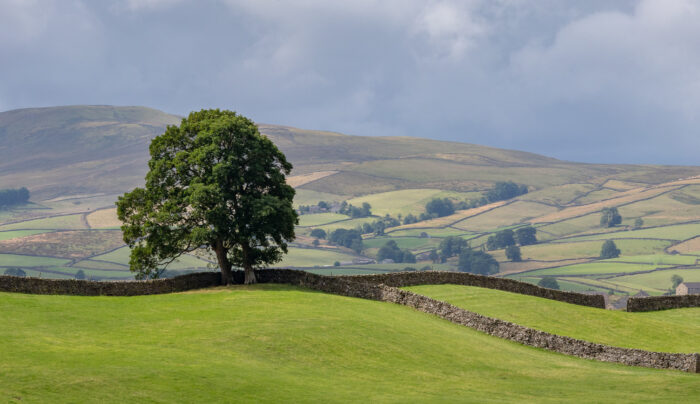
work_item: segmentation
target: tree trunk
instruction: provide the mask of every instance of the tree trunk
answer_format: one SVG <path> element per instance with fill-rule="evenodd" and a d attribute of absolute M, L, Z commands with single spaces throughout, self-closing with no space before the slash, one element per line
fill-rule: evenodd
<path fill-rule="evenodd" d="M 228 285 L 232 283 L 232 279 L 231 264 L 228 258 L 227 253 L 228 252 L 221 241 L 217 241 L 213 246 L 221 272 L 221 281 L 222 285 Z"/>
<path fill-rule="evenodd" d="M 244 284 L 253 284 L 257 283 L 257 282 L 254 270 L 251 266 L 247 265 L 244 269 L 245 271 L 245 277 Z"/>

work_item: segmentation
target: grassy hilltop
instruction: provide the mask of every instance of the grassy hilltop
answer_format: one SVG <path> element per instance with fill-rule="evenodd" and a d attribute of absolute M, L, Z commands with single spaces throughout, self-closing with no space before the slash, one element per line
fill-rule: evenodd
<path fill-rule="evenodd" d="M 279 266 L 301 268 L 322 274 L 382 272 L 423 268 L 456 270 L 456 257 L 438 265 L 426 259 L 430 250 L 437 249 L 446 236 L 460 236 L 479 249 L 496 231 L 529 225 L 536 226 L 538 244 L 521 247 L 523 262 L 510 262 L 502 249 L 489 252 L 500 262 L 500 275 L 535 283 L 545 276 L 555 276 L 562 288 L 632 295 L 642 290 L 654 296 L 669 291 L 673 274 L 687 281 L 700 281 L 700 167 L 571 163 L 535 154 L 470 144 L 401 137 L 365 137 L 263 124 L 259 128 L 283 150 L 296 167 L 288 180 L 296 189 L 295 205 L 347 202 L 355 206 L 370 203 L 372 216 L 355 218 L 334 211 L 301 215 L 297 240 Z M 21 267 L 28 275 L 48 277 L 73 277 L 80 271 L 95 279 L 132 279 L 128 266 L 129 251 L 124 247 L 114 209 L 116 196 L 144 182 L 149 140 L 164 130 L 167 125 L 179 123 L 179 117 L 143 107 L 76 106 L 19 110 L 0 113 L 0 183 L 4 187 L 28 187 L 32 193 L 31 204 L 0 211 L 0 268 Z M 317 228 L 329 233 L 337 229 L 355 229 L 389 216 L 395 219 L 424 214 L 426 205 L 432 198 L 449 198 L 456 203 L 478 199 L 498 181 L 511 181 L 528 186 L 528 194 L 472 209 L 457 210 L 453 215 L 386 228 L 384 235 L 364 231 L 362 252 L 320 241 L 316 246 L 310 232 Z M 389 240 L 416 255 L 418 263 L 367 264 Z M 211 255 L 186 255 L 168 268 L 175 271 L 213 268 Z M 601 209 L 617 207 L 623 223 L 609 228 L 600 227 Z M 613 239 L 622 253 L 618 259 L 598 259 L 603 241 Z"/>
<path fill-rule="evenodd" d="M 251 287 L 240 286 L 166 295 L 130 297 L 92 297 L 46 296 L 0 293 L 0 402 L 78 402 L 86 400 L 105 402 L 145 401 L 164 402 L 329 402 L 526 402 L 634 402 L 639 401 L 686 402 L 698 386 L 698 375 L 625 366 L 574 358 L 501 340 L 399 305 L 330 295 L 282 285 L 259 285 Z"/>

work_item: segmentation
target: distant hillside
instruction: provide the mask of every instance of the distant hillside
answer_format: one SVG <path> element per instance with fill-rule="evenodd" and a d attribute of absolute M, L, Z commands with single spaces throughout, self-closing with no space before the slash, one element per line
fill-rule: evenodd
<path fill-rule="evenodd" d="M 295 165 L 294 176 L 307 174 L 295 183 L 302 189 L 344 195 L 359 195 L 408 188 L 435 188 L 467 191 L 483 189 L 500 180 L 512 180 L 537 188 L 580 182 L 603 182 L 610 178 L 647 184 L 655 184 L 700 173 L 700 167 L 598 165 L 567 162 L 535 154 L 468 144 L 402 137 L 364 137 L 262 124 L 259 129 L 278 145 Z M 167 125 L 180 123 L 179 117 L 145 107 L 70 106 L 63 107 L 24 109 L 0 113 L 0 185 L 7 187 L 27 186 L 32 192 L 33 199 L 45 199 L 65 195 L 101 193 L 118 194 L 142 183 L 145 174 L 149 140 L 163 132 Z"/>

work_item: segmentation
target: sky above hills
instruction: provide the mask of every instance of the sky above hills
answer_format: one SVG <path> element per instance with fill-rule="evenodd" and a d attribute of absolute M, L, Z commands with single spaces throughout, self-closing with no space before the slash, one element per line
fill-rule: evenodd
<path fill-rule="evenodd" d="M 292 1 L 256 0 L 120 0 L 95 2 L 75 0 L 0 0 L 0 111 L 26 107 L 83 104 L 144 105 L 183 115 L 195 109 L 216 107 L 236 110 L 257 121 L 362 135 L 402 135 L 461 141 L 536 152 L 564 159 L 588 162 L 698 164 L 700 97 L 700 2 L 685 0 L 562 1 L 558 0 L 416 0 Z"/>

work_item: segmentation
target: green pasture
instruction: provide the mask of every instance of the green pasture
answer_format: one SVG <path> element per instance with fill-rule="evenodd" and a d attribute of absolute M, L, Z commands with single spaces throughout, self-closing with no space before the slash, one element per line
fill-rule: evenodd
<path fill-rule="evenodd" d="M 5 267 L 30 267 L 53 266 L 60 266 L 69 263 L 71 260 L 58 258 L 48 257 L 32 256 L 12 254 L 0 254 L 0 266 Z"/>
<path fill-rule="evenodd" d="M 74 275 L 64 267 L 41 267 L 40 269 L 22 268 L 23 271 L 25 271 L 27 277 L 34 277 L 46 279 L 74 279 Z M 54 272 L 47 272 L 46 269 L 53 271 Z M 3 269 L 0 273 L 1 274 L 5 271 Z"/>
<path fill-rule="evenodd" d="M 364 223 L 372 223 L 378 220 L 378 217 L 367 217 L 361 218 L 351 219 L 339 222 L 322 225 L 314 226 L 314 227 L 322 229 L 328 233 L 340 228 L 347 229 L 354 229 L 359 226 L 361 227 Z"/>
<path fill-rule="evenodd" d="M 399 248 L 412 250 L 436 247 L 440 244 L 440 239 L 409 237 L 376 237 L 363 240 L 363 245 L 368 248 L 379 248 L 381 247 L 391 240 L 395 241 Z"/>
<path fill-rule="evenodd" d="M 595 257 L 599 257 L 603 241 L 596 241 L 570 242 L 551 242 L 521 247 L 521 254 L 523 258 L 550 261 L 565 259 Z M 621 251 L 621 256 L 620 261 L 645 262 L 643 261 L 633 261 L 638 254 L 647 254 L 663 252 L 664 248 L 670 245 L 670 241 L 656 240 L 634 239 L 636 240 L 616 240 L 616 245 Z M 656 254 L 660 256 L 667 256 L 663 254 Z"/>
<path fill-rule="evenodd" d="M 430 237 L 434 237 L 441 238 L 451 236 L 469 236 L 473 234 L 463 230 L 446 227 L 444 228 L 414 228 L 402 230 L 396 230 L 394 231 L 390 228 L 385 231 L 385 233 L 391 236 L 402 237 L 416 237 L 420 236 L 423 232 L 427 233 Z"/>
<path fill-rule="evenodd" d="M 657 265 L 638 263 L 623 263 L 604 261 L 597 261 L 595 262 L 577 264 L 553 268 L 548 268 L 527 272 L 527 275 L 533 276 L 554 275 L 562 276 L 573 275 L 598 275 L 635 272 L 640 271 L 650 271 L 659 267 L 664 267 L 667 265 Z"/>
<path fill-rule="evenodd" d="M 566 204 L 589 191 L 593 190 L 596 186 L 592 184 L 566 184 L 561 186 L 548 187 L 540 190 L 532 191 L 525 195 L 519 197 L 520 200 L 547 203 L 557 205 L 562 205 Z"/>
<path fill-rule="evenodd" d="M 167 269 L 175 270 L 201 268 L 207 268 L 208 262 L 187 254 L 179 257 L 167 266 Z M 130 255 L 130 249 L 126 246 L 104 254 L 95 256 L 90 258 L 99 261 L 105 261 L 123 265 L 129 267 Z"/>
<path fill-rule="evenodd" d="M 652 254 L 648 255 L 622 256 L 618 258 L 606 260 L 608 262 L 623 262 L 646 263 L 657 265 L 661 264 L 674 265 L 695 265 L 698 259 L 697 256 L 663 254 L 662 254 Z"/>
<path fill-rule="evenodd" d="M 103 261 L 99 261 L 90 259 L 87 259 L 76 262 L 73 267 L 93 269 L 108 270 L 128 270 L 128 266 L 126 265 Z"/>
<path fill-rule="evenodd" d="M 700 204 L 686 203 L 681 201 L 688 200 L 694 201 L 695 197 L 685 193 L 685 189 L 660 195 L 651 199 L 638 202 L 620 207 L 619 211 L 623 218 L 630 218 L 643 217 L 646 226 L 666 225 L 700 218 Z"/>
<path fill-rule="evenodd" d="M 304 269 L 305 271 L 316 274 L 321 275 L 331 276 L 342 275 L 358 275 L 377 274 L 394 272 L 396 271 L 365 268 L 362 266 L 353 266 L 355 267 L 339 266 L 341 267 L 318 268 L 314 268 Z"/>
<path fill-rule="evenodd" d="M 613 233 L 576 237 L 575 240 L 595 240 L 644 238 L 651 239 L 680 240 L 686 240 L 700 235 L 700 223 L 691 223 L 689 224 L 683 224 L 650 228 L 637 230 L 619 231 Z"/>
<path fill-rule="evenodd" d="M 533 202 L 517 201 L 500 207 L 499 207 L 486 212 L 463 220 L 453 225 L 453 227 L 469 231 L 479 231 L 492 230 L 508 226 L 525 222 L 529 219 L 537 217 L 556 211 L 557 209 L 551 206 Z"/>
<path fill-rule="evenodd" d="M 413 214 L 417 216 L 425 211 L 425 205 L 434 198 L 450 198 L 458 200 L 463 200 L 480 197 L 480 193 L 476 192 L 471 192 L 467 193 L 451 191 L 444 191 L 437 189 L 403 189 L 405 190 L 392 191 L 362 196 L 348 200 L 348 203 L 356 206 L 360 206 L 365 202 L 371 204 L 373 215 L 383 216 L 387 214 L 395 217 L 399 214 L 404 216 L 408 214 Z"/>
<path fill-rule="evenodd" d="M 317 214 L 305 214 L 299 216 L 299 226 L 305 227 L 322 225 L 335 222 L 351 220 L 349 216 L 335 213 L 319 213 Z"/>
<path fill-rule="evenodd" d="M 0 231 L 0 241 L 8 240 L 16 238 L 24 237 L 47 232 L 46 230 L 13 230 L 9 231 Z"/>
<path fill-rule="evenodd" d="M 275 267 L 305 267 L 322 266 L 327 265 L 332 266 L 335 261 L 344 262 L 349 262 L 358 257 L 357 256 L 344 253 L 329 249 L 301 248 L 290 247 L 288 254 L 284 256 L 283 260 L 279 263 L 272 265 Z"/>
<path fill-rule="evenodd" d="M 319 201 L 334 202 L 340 202 L 348 197 L 340 195 L 315 191 L 307 189 L 298 189 L 297 187 L 293 203 L 295 208 L 301 205 L 316 205 Z"/>
<path fill-rule="evenodd" d="M 612 198 L 619 195 L 620 191 L 615 190 L 606 188 L 604 188 L 591 192 L 588 194 L 577 199 L 576 199 L 575 203 L 581 205 L 597 202 L 603 200 Z"/>
<path fill-rule="evenodd" d="M 579 359 L 511 343 L 399 305 L 324 294 L 282 285 L 258 285 L 213 289 L 200 292 L 123 298 L 103 297 L 46 296 L 0 293 L 0 401 L 42 402 L 236 402 L 350 402 L 467 402 L 558 402 L 564 401 L 614 402 L 647 401 L 686 403 L 698 386 L 697 375 L 674 371 L 661 371 Z M 680 324 L 669 320 L 661 324 Z"/>
<path fill-rule="evenodd" d="M 453 304 L 459 307 L 487 316 L 504 320 L 551 333 L 608 345 L 664 352 L 700 352 L 700 308 L 694 308 L 642 313 L 632 313 L 599 309 L 565 303 L 542 298 L 489 289 L 457 285 L 423 285 L 405 288 L 411 291 Z"/>
<path fill-rule="evenodd" d="M 69 229 L 74 230 L 81 229 L 85 229 L 86 227 L 82 219 L 83 214 L 75 214 L 71 215 L 68 215 L 37 219 L 10 224 L 0 226 L 0 231 L 22 229 Z"/>
<path fill-rule="evenodd" d="M 566 281 L 578 282 L 595 287 L 599 287 L 603 289 L 614 290 L 623 292 L 629 295 L 633 295 L 637 293 L 641 290 L 643 290 L 651 295 L 658 295 L 663 294 L 664 291 L 654 287 L 633 287 L 633 285 L 627 285 L 623 283 L 614 281 L 614 278 L 604 277 L 598 277 L 597 279 L 594 277 L 578 277 L 576 278 L 559 278 L 556 280 L 562 279 Z"/>
<path fill-rule="evenodd" d="M 594 230 L 601 231 L 605 231 L 605 229 L 600 228 L 600 213 L 594 213 L 542 226 L 537 228 L 552 234 L 554 236 L 542 236 L 543 239 L 548 239 L 557 238 Z"/>
<path fill-rule="evenodd" d="M 580 283 L 579 281 L 584 281 L 588 279 L 577 279 L 573 281 L 564 280 L 560 278 L 556 278 L 561 290 L 579 292 L 597 291 L 606 292 L 609 290 L 607 289 L 591 285 L 585 284 Z M 537 285 L 541 278 L 542 277 L 537 277 L 519 276 L 515 275 L 510 278 Z"/>
<path fill-rule="evenodd" d="M 607 279 L 606 280 L 613 283 L 618 283 L 631 288 L 640 289 L 646 289 L 651 288 L 665 291 L 672 287 L 671 277 L 676 274 L 682 277 L 685 281 L 692 282 L 700 282 L 700 268 L 686 269 L 680 269 L 672 268 L 670 269 L 641 274 L 620 276 Z"/>

